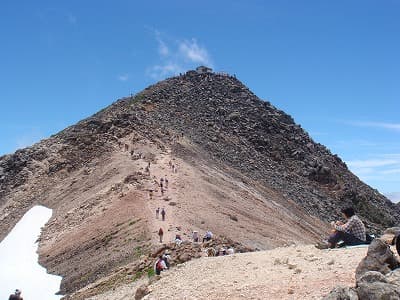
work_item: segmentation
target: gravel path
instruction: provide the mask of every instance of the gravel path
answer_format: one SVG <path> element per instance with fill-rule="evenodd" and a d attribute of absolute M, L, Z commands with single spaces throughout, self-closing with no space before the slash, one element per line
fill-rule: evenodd
<path fill-rule="evenodd" d="M 239 254 L 231 256 L 207 258 L 191 261 L 170 271 L 163 274 L 162 279 L 151 286 L 151 293 L 145 299 L 319 299 L 337 285 L 354 285 L 354 276 L 355 268 L 366 253 L 367 247 L 359 248 L 335 250 L 319 250 L 312 246 L 297 246 L 252 253 Z"/>
<path fill-rule="evenodd" d="M 362 258 L 366 255 L 367 247 L 359 248 L 331 250 L 319 250 L 310 245 L 278 248 L 271 250 L 220 257 L 206 257 L 185 263 L 162 273 L 161 279 L 149 286 L 151 293 L 143 299 L 261 299 L 320 299 L 330 291 L 335 285 L 353 286 L 355 282 L 354 277 L 355 269 Z M 98 300 L 133 299 L 138 283 L 131 283 L 108 293 L 91 298 Z"/>

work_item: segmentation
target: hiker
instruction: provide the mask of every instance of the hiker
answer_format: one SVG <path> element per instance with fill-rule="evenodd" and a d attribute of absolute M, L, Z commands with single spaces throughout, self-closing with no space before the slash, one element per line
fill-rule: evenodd
<path fill-rule="evenodd" d="M 204 236 L 203 239 L 203 244 L 205 241 L 209 241 L 211 240 L 213 235 L 211 231 L 208 230 Z"/>
<path fill-rule="evenodd" d="M 173 163 L 172 168 L 172 173 L 175 173 L 175 165 Z"/>
<path fill-rule="evenodd" d="M 163 258 L 163 255 L 160 255 L 158 259 L 155 264 L 154 268 L 156 275 L 160 275 L 161 271 L 163 271 L 167 269 L 167 266 Z"/>
<path fill-rule="evenodd" d="M 321 243 L 316 245 L 316 247 L 321 249 L 332 248 L 336 248 L 338 241 L 343 241 L 343 246 L 352 246 L 366 244 L 366 232 L 365 227 L 363 223 L 355 213 L 353 207 L 347 207 L 349 208 L 342 209 L 341 212 L 343 216 L 346 220 L 346 224 L 340 221 L 333 222 L 332 220 L 331 224 L 333 231 L 329 237 L 327 243 Z"/>
<path fill-rule="evenodd" d="M 199 238 L 198 231 L 193 231 L 192 237 L 194 242 L 199 242 Z"/>
<path fill-rule="evenodd" d="M 175 243 L 178 247 L 179 246 L 182 244 L 182 239 L 180 235 L 178 234 L 177 233 L 175 239 Z"/>
<path fill-rule="evenodd" d="M 217 255 L 218 256 L 225 256 L 226 254 L 226 248 L 225 247 L 221 247 L 218 252 Z"/>
<path fill-rule="evenodd" d="M 169 261 L 171 257 L 170 258 L 169 252 L 165 252 L 162 256 L 163 261 L 164 261 L 167 268 L 168 270 L 170 267 L 170 263 Z"/>
<path fill-rule="evenodd" d="M 165 179 L 165 188 L 168 189 L 168 180 L 166 176 Z"/>
<path fill-rule="evenodd" d="M 22 290 L 16 289 L 14 294 L 12 294 L 9 296 L 9 300 L 23 300 L 23 298 L 21 296 L 21 291 Z"/>
<path fill-rule="evenodd" d="M 163 233 L 163 231 L 161 227 L 158 232 L 159 237 L 160 239 L 160 243 L 162 243 Z"/>
<path fill-rule="evenodd" d="M 166 213 L 164 208 L 163 207 L 161 211 L 162 221 L 165 221 L 165 217 Z"/>
<path fill-rule="evenodd" d="M 159 217 L 160 210 L 159 206 L 156 210 L 156 219 L 160 218 Z"/>

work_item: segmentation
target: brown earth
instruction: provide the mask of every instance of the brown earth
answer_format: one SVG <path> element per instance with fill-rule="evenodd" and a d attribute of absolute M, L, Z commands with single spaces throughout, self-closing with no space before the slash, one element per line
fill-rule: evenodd
<path fill-rule="evenodd" d="M 292 118 L 265 101 L 260 100 L 235 78 L 223 75 L 187 73 L 161 82 L 132 97 L 122 99 L 96 114 L 31 147 L 0 157 L 0 240 L 4 238 L 25 212 L 35 205 L 40 204 L 53 209 L 53 216 L 45 227 L 39 241 L 39 261 L 51 273 L 63 276 L 60 293 L 71 294 L 95 282 L 114 275 L 127 265 L 140 264 L 143 257 L 149 257 L 160 245 L 157 234 L 160 227 L 164 229 L 164 241 L 170 242 L 178 232 L 187 241 L 194 229 L 202 234 L 209 229 L 218 237 L 227 238 L 245 247 L 263 250 L 296 244 L 312 244 L 328 234 L 327 221 L 335 218 L 342 207 L 353 203 L 370 229 L 376 230 L 398 223 L 398 212 L 390 201 L 363 183 L 350 172 L 340 158 L 310 138 Z M 163 196 L 157 183 L 165 175 L 169 180 L 169 186 Z M 165 222 L 155 218 L 156 207 L 165 207 L 167 214 Z M 144 269 L 129 271 L 133 277 L 139 276 Z M 170 160 L 177 168 L 177 173 L 173 173 L 169 165 Z M 154 190 L 154 198 L 150 199 L 148 190 Z M 150 172 L 145 171 L 150 161 Z"/>

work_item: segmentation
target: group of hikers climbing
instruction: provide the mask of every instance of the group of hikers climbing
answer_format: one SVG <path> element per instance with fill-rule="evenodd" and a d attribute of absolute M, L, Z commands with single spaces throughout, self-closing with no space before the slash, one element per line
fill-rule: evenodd
<path fill-rule="evenodd" d="M 324 249 L 346 246 L 355 246 L 370 243 L 371 237 L 366 233 L 366 229 L 362 221 L 355 213 L 354 209 L 352 207 L 348 207 L 341 210 L 342 215 L 345 221 L 335 221 L 331 222 L 331 233 L 326 241 L 321 242 L 316 245 L 317 248 Z M 165 255 L 161 255 L 158 259 L 155 265 L 156 274 L 160 274 L 161 271 L 169 268 L 168 259 Z M 161 191 L 162 197 L 167 188 L 169 183 L 166 175 L 158 180 L 154 180 L 154 181 Z M 165 208 L 158 207 L 156 210 L 156 219 L 159 219 L 159 215 L 161 214 L 161 220 L 165 222 L 166 213 Z M 213 236 L 212 232 L 208 230 L 204 235 L 202 241 L 203 243 L 211 240 Z M 198 231 L 192 231 L 192 239 L 195 243 L 200 242 L 200 237 Z M 163 244 L 164 231 L 161 226 L 158 231 L 159 242 Z M 183 241 L 180 234 L 176 234 L 174 241 L 179 246 Z M 170 159 L 168 164 L 173 173 L 177 173 L 177 168 Z M 227 249 L 220 251 L 222 255 L 228 253 Z M 153 190 L 150 190 L 150 201 L 153 197 Z M 150 163 L 149 161 L 146 169 L 150 171 Z M 399 249 L 400 251 L 400 239 L 398 239 Z M 231 249 L 228 254 L 233 253 Z M 395 238 L 392 243 L 396 243 Z M 214 255 L 218 255 L 220 253 L 214 253 Z"/>
<path fill-rule="evenodd" d="M 164 196 L 164 194 L 168 188 L 169 181 L 167 177 L 167 175 L 164 176 L 166 177 L 161 177 L 159 182 L 154 175 L 153 179 L 154 177 L 154 182 L 156 186 L 157 187 L 159 187 L 160 189 L 161 196 Z M 154 189 L 152 187 L 150 190 L 149 188 L 149 199 L 152 200 L 153 200 Z M 156 188 L 155 190 L 157 190 L 157 188 Z M 148 168 L 147 166 L 146 168 Z"/>
<path fill-rule="evenodd" d="M 213 236 L 212 232 L 210 230 L 206 230 L 208 231 L 204 234 L 202 242 L 207 242 L 211 240 Z M 183 241 L 183 240 L 180 234 L 176 234 L 174 240 L 175 243 L 179 246 Z M 195 243 L 199 242 L 199 236 L 198 231 L 193 231 L 192 235 L 192 239 Z M 160 227 L 158 232 L 160 244 L 161 243 L 163 242 L 163 238 L 164 232 L 162 228 L 163 227 Z"/>

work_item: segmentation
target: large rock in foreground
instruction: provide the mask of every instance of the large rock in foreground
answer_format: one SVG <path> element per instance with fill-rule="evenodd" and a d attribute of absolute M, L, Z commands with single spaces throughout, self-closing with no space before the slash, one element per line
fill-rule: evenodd
<path fill-rule="evenodd" d="M 400 265 L 398 260 L 390 249 L 389 245 L 380 239 L 374 239 L 369 248 L 366 257 L 361 261 L 356 270 L 356 287 L 352 288 L 336 287 L 323 299 L 327 300 L 358 300 L 356 299 L 369 300 L 400 299 Z"/>

